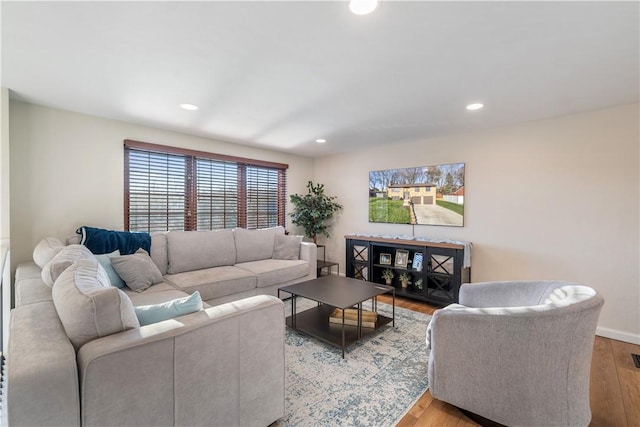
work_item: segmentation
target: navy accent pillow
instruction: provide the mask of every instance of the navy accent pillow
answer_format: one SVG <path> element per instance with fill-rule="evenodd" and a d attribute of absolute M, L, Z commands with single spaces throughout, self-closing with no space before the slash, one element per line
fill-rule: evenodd
<path fill-rule="evenodd" d="M 77 229 L 76 233 L 81 235 L 81 244 L 87 247 L 93 254 L 107 254 L 119 250 L 121 255 L 127 255 L 135 253 L 140 247 L 149 253 L 151 245 L 151 238 L 148 232 L 139 232 L 116 231 L 84 226 Z"/>

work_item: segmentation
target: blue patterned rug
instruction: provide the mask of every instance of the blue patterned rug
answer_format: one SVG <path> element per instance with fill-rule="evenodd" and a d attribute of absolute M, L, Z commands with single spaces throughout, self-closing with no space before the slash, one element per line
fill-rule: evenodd
<path fill-rule="evenodd" d="M 428 386 L 427 370 L 428 356 L 425 346 L 425 332 L 431 316 L 396 307 L 396 324 L 394 329 L 391 324 L 347 348 L 344 359 L 341 358 L 341 350 L 287 328 L 285 340 L 286 371 L 285 418 L 275 423 L 271 427 L 326 426 L 394 426 L 423 394 Z M 378 312 L 391 317 L 391 305 L 378 303 Z M 300 298 L 297 302 L 299 311 L 316 303 Z M 285 301 L 288 316 L 290 312 L 290 301 Z"/>

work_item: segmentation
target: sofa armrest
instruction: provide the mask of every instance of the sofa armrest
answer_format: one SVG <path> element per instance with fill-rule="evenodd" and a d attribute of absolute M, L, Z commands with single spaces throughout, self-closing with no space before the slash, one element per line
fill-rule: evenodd
<path fill-rule="evenodd" d="M 309 265 L 309 273 L 310 279 L 317 278 L 317 244 L 310 242 L 302 242 L 300 250 L 300 259 L 308 261 Z"/>
<path fill-rule="evenodd" d="M 188 315 L 98 339 L 86 344 L 78 351 L 83 425 L 268 425 L 284 415 L 284 304 L 277 297 L 261 295 L 213 307 Z"/>
<path fill-rule="evenodd" d="M 459 292 L 459 303 L 469 307 L 510 307 L 517 306 L 536 305 L 541 303 L 541 299 L 549 287 L 554 286 L 551 280 L 548 287 L 540 286 L 542 281 L 520 281 L 516 282 L 502 281 L 490 282 L 466 283 L 461 286 Z"/>
<path fill-rule="evenodd" d="M 78 377 L 75 351 L 58 318 L 56 310 L 51 302 L 37 302 L 13 309 L 11 313 L 9 341 L 7 355 L 8 376 L 7 385 L 10 391 L 7 395 L 8 424 L 12 426 L 80 426 L 80 411 L 78 389 Z"/>

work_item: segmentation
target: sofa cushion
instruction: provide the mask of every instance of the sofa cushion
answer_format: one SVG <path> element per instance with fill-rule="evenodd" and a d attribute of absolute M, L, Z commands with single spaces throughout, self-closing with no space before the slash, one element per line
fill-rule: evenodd
<path fill-rule="evenodd" d="M 112 266 L 111 262 L 111 258 L 121 256 L 120 252 L 121 251 L 117 250 L 109 254 L 104 254 L 96 255 L 96 257 L 105 270 L 110 281 L 111 285 L 121 289 L 127 285 L 125 283 Z"/>
<path fill-rule="evenodd" d="M 139 306 L 135 306 L 134 310 L 141 326 L 156 323 L 199 311 L 203 309 L 203 304 L 199 293 L 196 291 L 191 295 L 158 304 Z"/>
<path fill-rule="evenodd" d="M 111 286 L 108 277 L 97 259 L 81 259 L 65 270 L 55 282 L 52 292 L 53 302 L 65 330 L 76 351 L 86 343 L 100 337 L 139 327 L 139 323 L 130 300 L 120 289 Z"/>
<path fill-rule="evenodd" d="M 257 276 L 257 286 L 258 288 L 271 286 L 277 284 L 283 283 L 303 277 L 309 274 L 309 265 L 307 261 L 303 260 L 284 260 L 268 259 L 266 260 L 255 261 L 237 264 L 236 267 L 246 270 Z"/>
<path fill-rule="evenodd" d="M 246 262 L 272 258 L 274 249 L 275 235 L 284 235 L 284 227 L 273 227 L 264 229 L 250 230 L 239 228 L 233 229 L 236 247 L 236 263 Z"/>
<path fill-rule="evenodd" d="M 35 262 L 31 261 L 26 261 L 28 262 L 23 262 L 19 264 L 16 270 L 15 275 L 15 280 L 16 282 L 20 280 L 27 279 L 36 279 L 36 278 L 41 280 L 41 276 L 42 268 L 38 266 Z"/>
<path fill-rule="evenodd" d="M 52 302 L 52 288 L 45 284 L 40 277 L 34 278 L 16 280 L 15 282 L 13 294 L 15 299 L 15 307 L 17 307 L 45 301 Z"/>
<path fill-rule="evenodd" d="M 55 237 L 48 237 L 43 239 L 38 243 L 34 249 L 33 254 L 33 259 L 36 264 L 42 269 L 47 263 L 51 261 L 56 254 L 65 247 L 64 243 L 59 239 Z"/>
<path fill-rule="evenodd" d="M 289 260 L 298 260 L 300 257 L 300 249 L 303 236 L 285 235 L 276 235 L 275 240 L 273 256 L 274 259 Z"/>
<path fill-rule="evenodd" d="M 152 260 L 147 252 L 143 249 L 139 249 L 136 253 L 129 255 L 111 257 L 111 262 L 115 270 L 118 274 L 126 283 L 129 288 L 136 292 L 140 292 L 155 284 L 163 282 L 162 275 L 155 264 Z"/>
<path fill-rule="evenodd" d="M 166 236 L 167 232 L 155 232 L 151 234 L 151 248 L 149 253 L 152 259 L 160 271 L 162 275 L 166 275 L 167 271 L 168 260 L 167 255 L 167 238 Z"/>
<path fill-rule="evenodd" d="M 172 231 L 167 234 L 168 264 L 167 274 L 175 274 L 214 267 L 221 266 L 229 266 L 235 264 L 236 260 L 236 255 L 235 244 L 232 230 L 225 229 L 217 231 Z"/>
<path fill-rule="evenodd" d="M 217 298 L 256 288 L 256 276 L 245 269 L 238 268 L 234 266 L 222 266 L 213 268 L 198 270 L 172 275 L 165 276 L 165 280 L 177 289 L 178 289 L 190 294 L 198 290 L 203 300 L 208 300 Z"/>
<path fill-rule="evenodd" d="M 41 277 L 45 284 L 52 286 L 61 273 L 75 262 L 82 259 L 95 259 L 95 257 L 84 245 L 70 245 L 65 247 L 52 258 L 43 268 L 41 273 Z"/>

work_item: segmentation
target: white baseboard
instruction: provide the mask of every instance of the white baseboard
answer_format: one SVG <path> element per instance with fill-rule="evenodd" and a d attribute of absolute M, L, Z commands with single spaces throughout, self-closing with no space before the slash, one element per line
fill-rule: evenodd
<path fill-rule="evenodd" d="M 603 327 L 597 327 L 596 331 L 596 335 L 612 339 L 630 343 L 640 345 L 640 335 L 611 329 Z"/>

